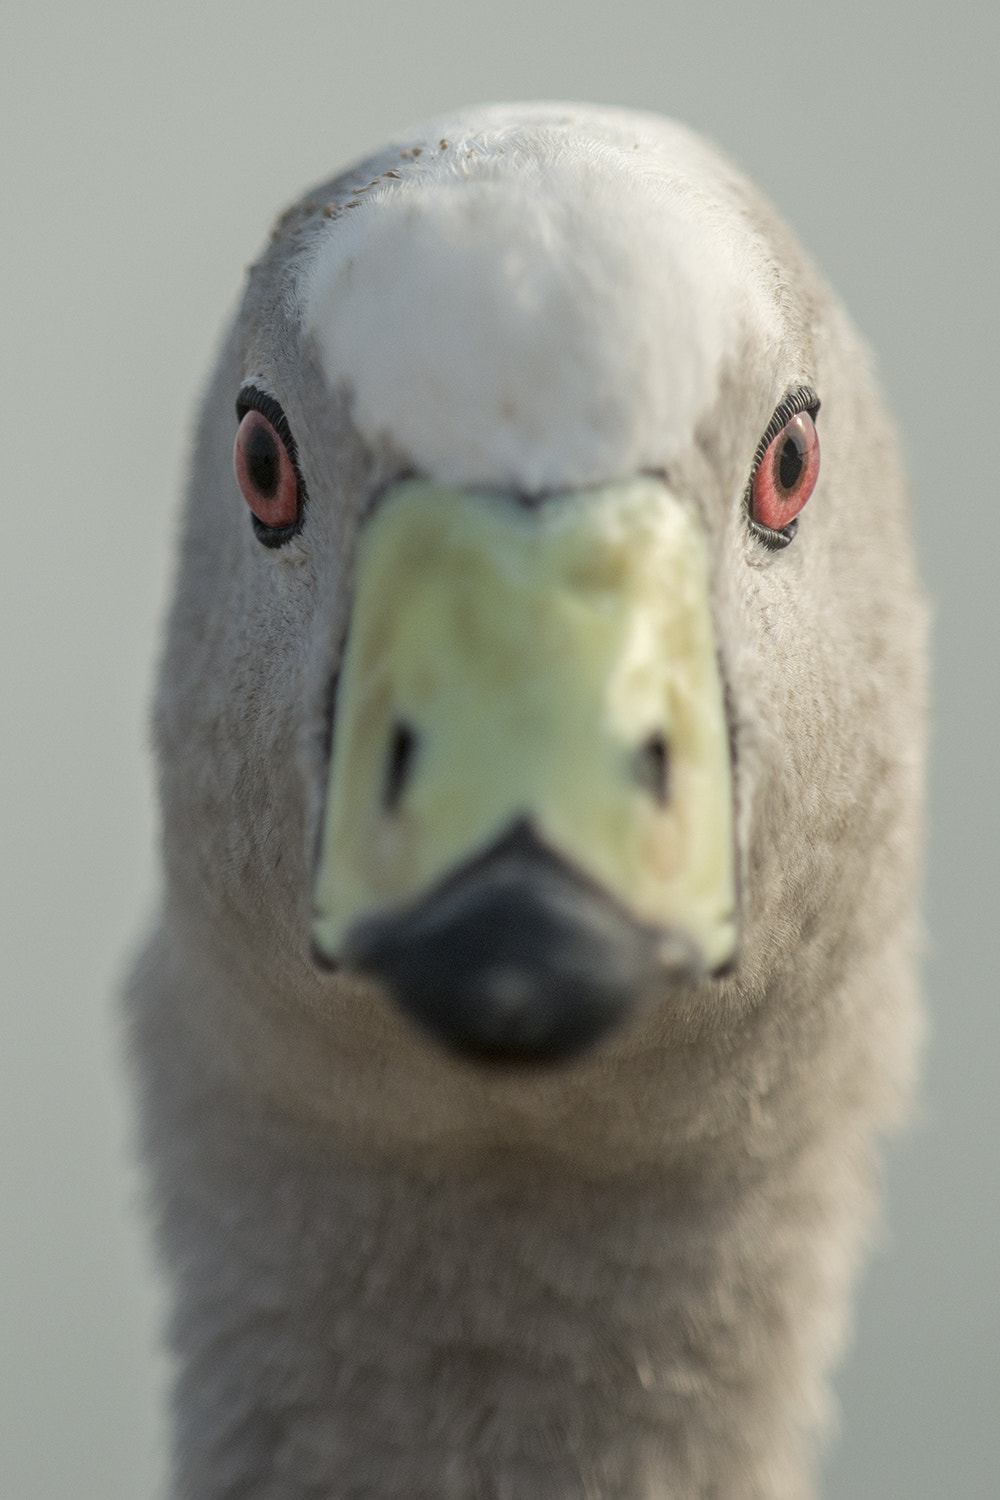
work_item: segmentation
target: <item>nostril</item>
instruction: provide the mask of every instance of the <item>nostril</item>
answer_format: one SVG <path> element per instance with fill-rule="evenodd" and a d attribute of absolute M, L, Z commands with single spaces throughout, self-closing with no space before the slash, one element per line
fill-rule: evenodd
<path fill-rule="evenodd" d="M 662 734 L 654 733 L 637 750 L 634 759 L 634 772 L 639 785 L 650 794 L 658 805 L 666 806 L 669 800 L 669 748 L 666 740 Z"/>
<path fill-rule="evenodd" d="M 383 791 L 383 807 L 388 813 L 396 810 L 412 770 L 418 745 L 418 737 L 415 731 L 403 721 L 395 721 L 390 735 Z"/>

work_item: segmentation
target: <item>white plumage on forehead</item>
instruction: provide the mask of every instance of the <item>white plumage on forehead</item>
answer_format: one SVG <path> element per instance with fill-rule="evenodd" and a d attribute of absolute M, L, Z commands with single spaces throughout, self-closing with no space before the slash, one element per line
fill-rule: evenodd
<path fill-rule="evenodd" d="M 743 220 L 698 192 L 708 179 L 694 152 L 686 174 L 665 165 L 664 142 L 630 128 L 619 145 L 562 131 L 541 122 L 433 141 L 402 179 L 378 182 L 326 229 L 302 281 L 304 325 L 316 340 L 327 380 L 351 392 L 353 419 L 369 442 L 390 439 L 419 468 L 446 480 L 518 485 L 528 490 L 597 482 L 669 463 L 717 395 L 721 368 L 749 340 L 773 343 L 781 333 L 753 262 L 762 256 Z"/>

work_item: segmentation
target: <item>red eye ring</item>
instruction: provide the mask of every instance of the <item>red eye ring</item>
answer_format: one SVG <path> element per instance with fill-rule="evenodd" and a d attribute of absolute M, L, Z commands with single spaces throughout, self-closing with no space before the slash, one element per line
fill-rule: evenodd
<path fill-rule="evenodd" d="M 754 474 L 751 487 L 750 514 L 753 521 L 769 530 L 779 532 L 790 525 L 806 504 L 815 486 L 818 477 L 820 454 L 818 434 L 811 414 L 804 409 L 791 417 L 769 443 Z"/>
<path fill-rule="evenodd" d="M 297 524 L 299 516 L 299 487 L 297 475 L 286 445 L 273 425 L 261 411 L 250 408 L 243 417 L 237 432 L 234 447 L 234 471 L 241 491 L 253 515 L 262 527 L 275 531 L 283 531 Z"/>

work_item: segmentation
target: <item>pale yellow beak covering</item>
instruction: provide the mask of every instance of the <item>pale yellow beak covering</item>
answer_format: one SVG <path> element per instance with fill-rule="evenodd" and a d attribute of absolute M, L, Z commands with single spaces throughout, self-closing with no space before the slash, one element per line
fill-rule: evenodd
<path fill-rule="evenodd" d="M 393 486 L 365 527 L 358 548 L 355 601 L 336 704 L 334 744 L 315 896 L 314 942 L 323 956 L 334 961 L 355 921 L 408 908 L 524 818 L 549 848 L 600 886 L 639 922 L 691 942 L 710 970 L 731 959 L 736 943 L 732 798 L 729 741 L 709 603 L 707 546 L 698 516 L 651 476 L 599 489 L 552 495 L 528 506 L 509 494 L 448 488 L 413 479 Z"/>

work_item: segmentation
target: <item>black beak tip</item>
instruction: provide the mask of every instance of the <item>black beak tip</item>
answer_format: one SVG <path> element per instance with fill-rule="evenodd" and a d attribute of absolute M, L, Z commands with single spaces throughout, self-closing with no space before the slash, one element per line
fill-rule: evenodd
<path fill-rule="evenodd" d="M 603 893 L 542 845 L 529 828 L 521 824 L 479 859 L 461 869 L 409 911 L 363 920 L 348 934 L 344 963 L 374 975 L 389 989 L 404 1012 L 450 1050 L 483 1062 L 524 1066 L 568 1061 L 599 1041 L 638 1007 L 656 967 L 658 935 L 638 924 Z"/>
<path fill-rule="evenodd" d="M 388 981 L 397 1001 L 406 1013 L 448 1049 L 475 1061 L 496 1065 L 544 1065 L 568 1061 L 586 1051 L 620 1023 L 632 1008 L 634 997 L 599 982 L 572 986 L 561 985 L 523 965 L 485 967 L 445 984 L 427 985 L 408 975 L 408 982 Z M 443 965 L 448 962 L 444 945 L 440 955 Z"/>

